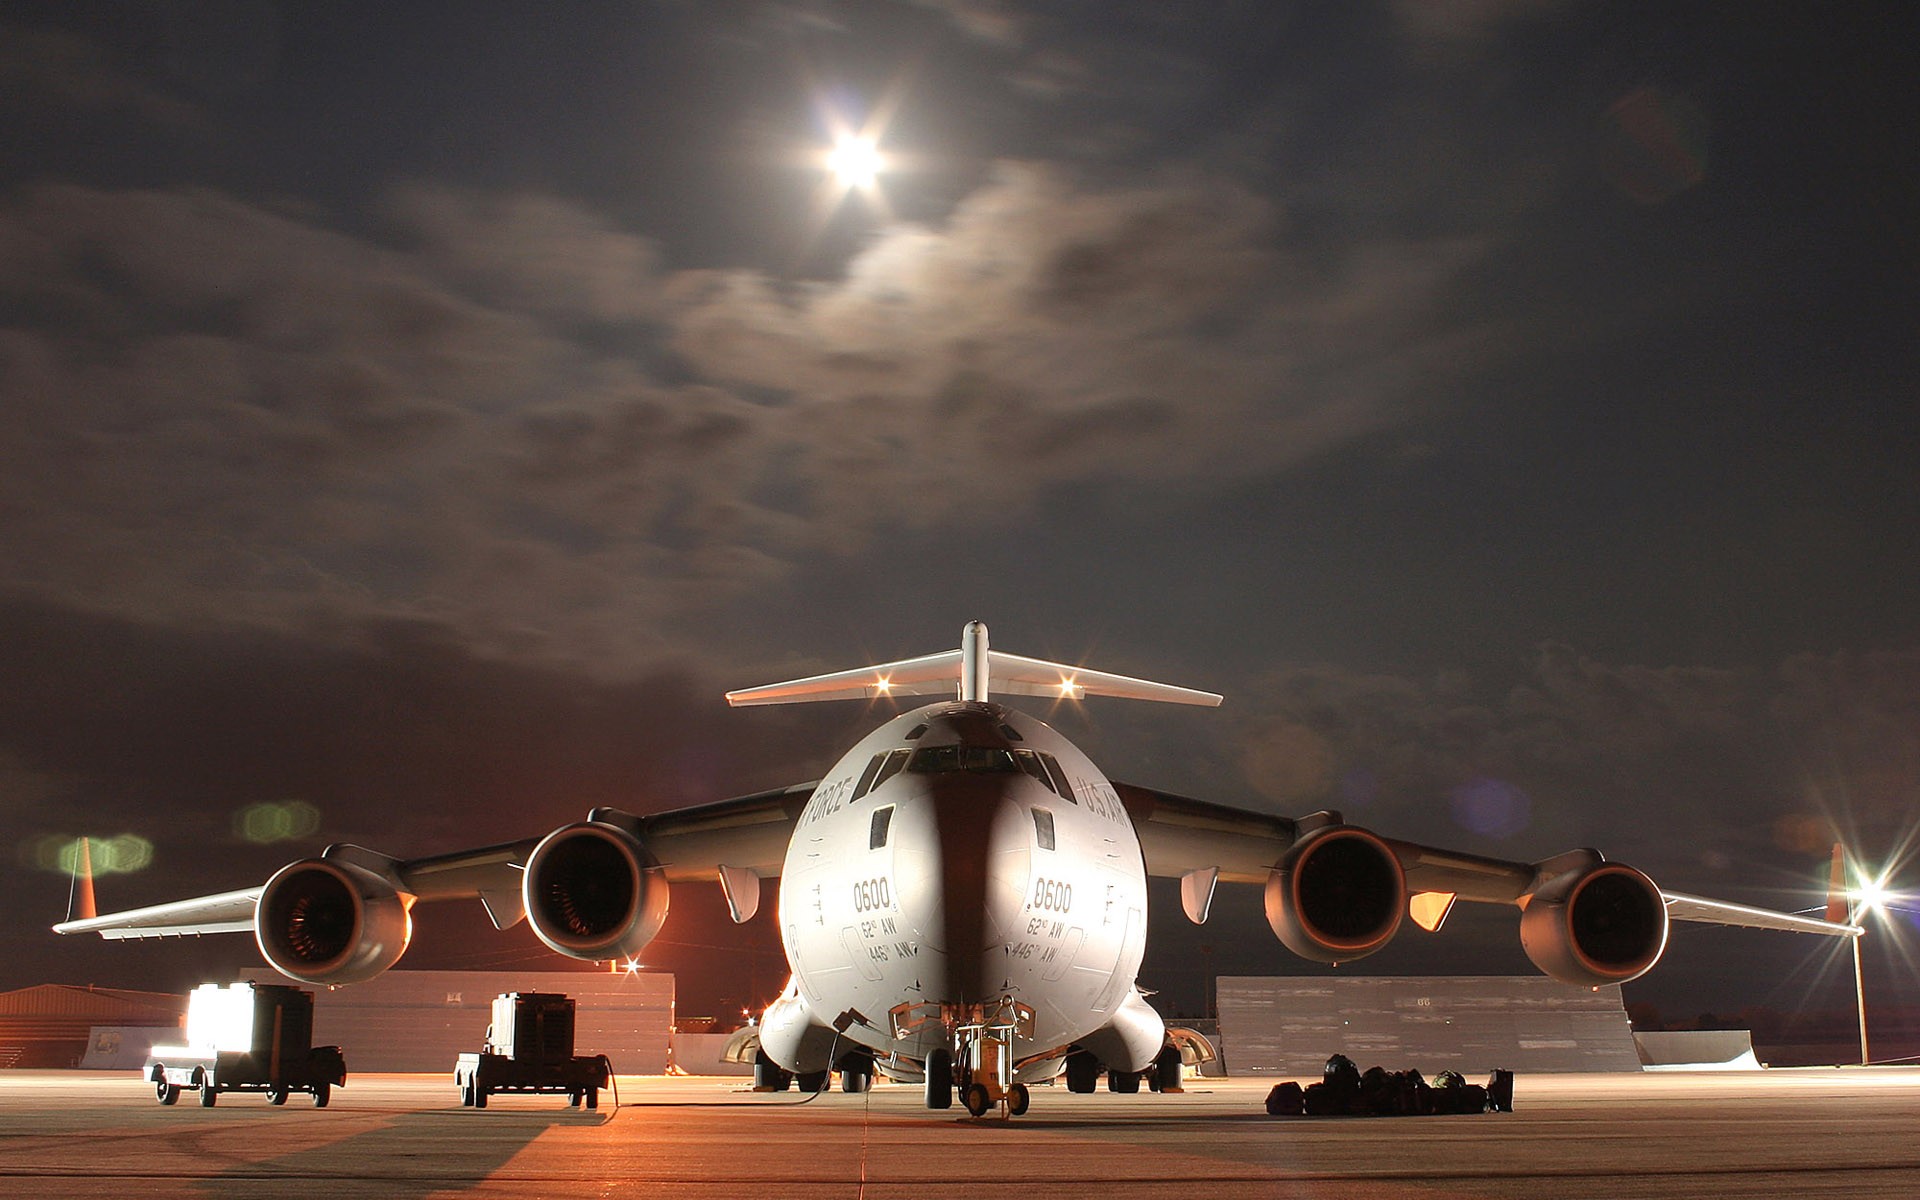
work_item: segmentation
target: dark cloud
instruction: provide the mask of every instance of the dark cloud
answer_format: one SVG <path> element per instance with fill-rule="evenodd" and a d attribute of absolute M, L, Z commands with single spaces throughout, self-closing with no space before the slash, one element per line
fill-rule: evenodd
<path fill-rule="evenodd" d="M 1547 645 L 1511 683 L 1449 675 L 1424 681 L 1323 667 L 1289 670 L 1269 677 L 1238 730 L 1247 785 L 1289 811 L 1327 804 L 1377 827 L 1508 856 L 1541 857 L 1575 845 L 1594 844 L 1647 870 L 1670 888 L 1746 891 L 1756 902 L 1783 903 L 1775 889 L 1799 878 L 1798 904 L 1812 903 L 1828 847 L 1842 837 L 1866 854 L 1889 854 L 1903 846 L 1916 824 L 1909 798 L 1920 785 L 1920 750 L 1912 731 L 1920 689 L 1913 654 L 1798 656 L 1773 671 L 1750 672 L 1698 667 L 1653 668 L 1599 663 L 1562 645 Z"/>
<path fill-rule="evenodd" d="M 189 132 L 203 125 L 204 115 L 196 105 L 157 87 L 127 69 L 98 42 L 66 30 L 8 21 L 0 23 L 0 91 L 14 96 L 15 102 L 94 115 L 125 115 L 164 129 Z"/>

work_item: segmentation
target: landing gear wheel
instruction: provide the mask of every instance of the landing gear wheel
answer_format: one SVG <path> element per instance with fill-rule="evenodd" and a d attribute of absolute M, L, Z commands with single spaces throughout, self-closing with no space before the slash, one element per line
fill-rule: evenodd
<path fill-rule="evenodd" d="M 841 1091 L 850 1094 L 861 1094 L 871 1090 L 874 1074 L 872 1059 L 863 1055 L 855 1055 L 843 1058 L 841 1068 Z"/>
<path fill-rule="evenodd" d="M 1108 1068 L 1108 1083 L 1109 1091 L 1116 1094 L 1135 1094 L 1139 1091 L 1141 1079 L 1139 1073 Z"/>
<path fill-rule="evenodd" d="M 279 1106 L 285 1105 L 289 1092 L 283 1088 L 274 1088 L 268 1091 L 267 1098 L 270 1105 Z"/>
<path fill-rule="evenodd" d="M 946 1048 L 937 1048 L 928 1054 L 925 1063 L 925 1106 L 929 1109 L 947 1109 L 952 1106 L 954 1087 L 952 1055 Z"/>
<path fill-rule="evenodd" d="M 155 1082 L 155 1092 L 158 1103 L 165 1105 L 176 1105 L 181 1090 L 179 1086 L 160 1079 Z"/>
<path fill-rule="evenodd" d="M 791 1086 L 792 1075 L 777 1064 L 762 1050 L 758 1050 L 754 1060 L 754 1091 L 759 1092 L 784 1092 Z"/>
<path fill-rule="evenodd" d="M 210 1079 L 203 1078 L 199 1086 L 199 1102 L 202 1107 L 209 1108 L 214 1107 L 217 1101 L 218 1093 Z"/>
<path fill-rule="evenodd" d="M 1183 1091 L 1183 1066 L 1180 1048 L 1174 1045 L 1168 1045 L 1163 1048 L 1150 1069 L 1153 1089 L 1162 1093 L 1177 1093 Z"/>
<path fill-rule="evenodd" d="M 1099 1060 L 1091 1053 L 1080 1051 L 1068 1056 L 1065 1066 L 1066 1083 L 1069 1092 L 1080 1094 L 1093 1093 L 1097 1088 L 1100 1065 Z"/>
<path fill-rule="evenodd" d="M 1030 1091 L 1024 1083 L 1014 1082 L 1008 1091 L 1009 1114 L 1016 1117 L 1024 1115 L 1028 1110 L 1030 1103 Z"/>
<path fill-rule="evenodd" d="M 330 1084 L 322 1082 L 314 1087 L 314 1107 L 323 1108 L 328 1106 L 330 1099 Z"/>
<path fill-rule="evenodd" d="M 598 1106 L 598 1089 L 590 1088 L 586 1090 L 584 1103 L 587 1110 L 597 1110 Z"/>
<path fill-rule="evenodd" d="M 964 1099 L 966 1109 L 974 1117 L 982 1117 L 991 1105 L 991 1099 L 984 1083 L 974 1082 L 967 1086 Z"/>
<path fill-rule="evenodd" d="M 802 1072 L 797 1075 L 797 1082 L 798 1090 L 807 1093 L 817 1093 L 829 1091 L 830 1082 L 830 1072 L 826 1070 Z"/>

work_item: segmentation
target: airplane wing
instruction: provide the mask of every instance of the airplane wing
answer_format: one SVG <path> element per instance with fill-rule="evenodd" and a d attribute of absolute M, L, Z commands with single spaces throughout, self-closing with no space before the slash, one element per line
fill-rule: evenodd
<path fill-rule="evenodd" d="M 640 818 L 612 809 L 594 809 L 587 820 L 620 828 L 635 837 L 666 882 L 722 881 L 731 902 L 747 882 L 778 875 L 791 834 L 815 784 L 809 783 Z M 328 847 L 319 861 L 361 870 L 388 884 L 407 902 L 480 898 L 497 927 L 506 928 L 523 918 L 522 880 L 528 861 L 544 839 L 536 838 L 412 859 L 397 859 L 346 843 Z M 107 939 L 135 939 L 254 931 L 256 911 L 267 886 L 260 886 L 65 922 L 52 927 L 60 934 L 96 933 Z"/>
<path fill-rule="evenodd" d="M 54 926 L 54 931 L 63 934 L 95 932 L 110 940 L 150 938 L 232 932 L 251 932 L 256 904 L 264 888 L 255 887 L 209 896 L 128 910 L 97 917 L 68 921 Z"/>
<path fill-rule="evenodd" d="M 1338 813 L 1318 813 L 1297 819 L 1258 814 L 1115 781 L 1113 786 L 1134 820 L 1149 875 L 1182 878 L 1184 888 L 1211 887 L 1211 880 L 1266 884 L 1275 867 L 1299 841 L 1325 827 L 1344 826 Z M 1596 851 L 1578 850 L 1530 864 L 1429 847 L 1385 837 L 1377 839 L 1400 861 L 1412 918 L 1425 928 L 1437 929 L 1455 900 L 1512 904 L 1524 909 L 1532 896 L 1571 875 L 1589 871 L 1605 861 Z M 1862 934 L 1860 926 L 1660 890 L 1668 919 L 1850 937 Z"/>

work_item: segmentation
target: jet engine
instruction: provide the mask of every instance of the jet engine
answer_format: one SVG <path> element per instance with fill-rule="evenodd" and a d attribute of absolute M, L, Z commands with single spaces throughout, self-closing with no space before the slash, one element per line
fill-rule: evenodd
<path fill-rule="evenodd" d="M 309 984 L 345 984 L 367 981 L 392 967 L 406 950 L 412 933 L 408 903 L 388 881 L 357 865 L 324 859 L 309 859 L 291 863 L 274 874 L 263 889 L 255 911 L 255 936 L 266 961 L 283 975 Z"/>
<path fill-rule="evenodd" d="M 1395 935 L 1408 904 L 1404 872 L 1398 858 L 1385 841 L 1367 830 L 1342 824 L 1322 827 L 1299 840 L 1272 870 L 1265 891 L 1266 918 L 1279 940 L 1294 953 L 1312 961 L 1332 963 L 1356 959 L 1380 949 Z"/>
<path fill-rule="evenodd" d="M 1621 864 L 1604 862 L 1559 876 L 1535 892 L 1524 904 L 1520 927 L 1522 944 L 1529 958 L 1546 975 L 1567 983 L 1588 986 L 1624 983 L 1640 976 L 1658 962 L 1668 938 L 1668 915 L 1663 895 L 1645 874 Z"/>
<path fill-rule="evenodd" d="M 592 820 L 559 828 L 542 839 L 527 859 L 522 886 L 523 901 L 531 927 L 542 942 L 557 953 L 589 961 L 636 956 L 658 932 L 667 915 L 669 895 L 664 869 L 650 865 L 648 853 L 636 836 L 617 826 Z"/>

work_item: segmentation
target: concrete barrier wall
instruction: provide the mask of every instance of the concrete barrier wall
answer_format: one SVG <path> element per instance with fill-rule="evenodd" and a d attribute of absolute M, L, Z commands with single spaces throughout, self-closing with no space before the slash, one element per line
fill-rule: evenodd
<path fill-rule="evenodd" d="M 665 1072 L 673 1013 L 674 980 L 671 974 L 644 972 L 629 975 L 593 972 L 477 972 L 393 970 L 366 982 L 333 989 L 315 988 L 314 1042 L 341 1045 L 350 1072 L 445 1072 L 450 1080 L 457 1055 L 479 1050 L 487 1032 L 493 997 L 503 992 L 551 992 L 569 995 L 576 1001 L 576 1054 L 607 1054 L 617 1073 L 658 1074 Z M 243 978 L 265 983 L 287 983 L 276 973 L 265 969 L 243 973 Z"/>
<path fill-rule="evenodd" d="M 720 1056 L 731 1034 L 688 1034 L 676 1032 L 673 1036 L 673 1061 L 676 1067 L 690 1075 L 725 1076 L 752 1076 L 751 1064 L 737 1064 L 722 1062 Z"/>
<path fill-rule="evenodd" d="M 1344 1053 L 1360 1067 L 1415 1068 L 1430 1076 L 1444 1068 L 1479 1076 L 1496 1067 L 1533 1072 L 1639 1071 L 1641 1065 L 1618 986 L 1588 990 L 1537 976 L 1516 977 L 1220 977 L 1217 990 L 1223 1059 L 1227 1075 L 1318 1076 L 1330 1054 Z"/>
<path fill-rule="evenodd" d="M 1727 1031 L 1682 1031 L 1635 1033 L 1634 1038 L 1641 1062 L 1647 1070 L 1707 1069 L 1761 1069 L 1752 1045 L 1750 1030 Z"/>

